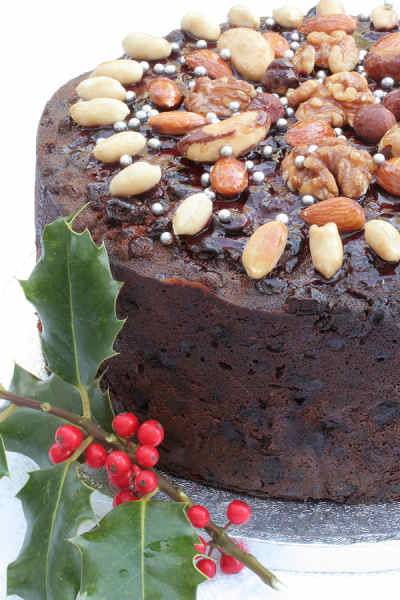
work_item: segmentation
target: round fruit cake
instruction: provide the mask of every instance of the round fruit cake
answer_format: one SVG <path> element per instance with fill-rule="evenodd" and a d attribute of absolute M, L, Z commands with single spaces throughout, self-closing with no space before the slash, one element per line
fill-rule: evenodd
<path fill-rule="evenodd" d="M 124 282 L 117 309 L 128 320 L 116 343 L 120 355 L 112 360 L 104 378 L 119 409 L 134 410 L 140 418 L 156 417 L 168 430 L 160 464 L 171 473 L 214 486 L 265 497 L 346 502 L 382 501 L 400 498 L 400 390 L 397 370 L 400 347 L 399 312 L 399 273 L 400 119 L 400 36 L 397 14 L 391 6 L 378 6 L 370 16 L 349 17 L 338 0 L 323 0 L 306 17 L 294 6 L 277 7 L 272 17 L 258 19 L 248 7 L 234 6 L 222 27 L 196 12 L 184 15 L 180 28 L 164 38 L 130 32 L 123 41 L 124 57 L 100 64 L 92 73 L 80 76 L 63 86 L 47 104 L 39 126 L 36 201 L 38 243 L 45 224 L 90 202 L 77 221 L 79 228 L 88 227 L 97 243 L 106 242 L 114 276 Z"/>

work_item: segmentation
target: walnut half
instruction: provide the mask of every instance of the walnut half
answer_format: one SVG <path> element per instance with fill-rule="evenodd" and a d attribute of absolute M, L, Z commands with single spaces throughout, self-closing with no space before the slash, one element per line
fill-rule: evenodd
<path fill-rule="evenodd" d="M 282 176 L 291 191 L 296 192 L 302 195 L 310 194 L 321 200 L 324 200 L 341 195 L 351 198 L 358 198 L 365 194 L 371 182 L 373 174 L 376 168 L 374 161 L 368 152 L 364 150 L 359 150 L 350 145 L 346 140 L 334 139 L 325 139 L 315 151 L 309 153 L 307 145 L 297 147 L 288 153 L 282 163 Z M 297 156 L 306 156 L 302 168 L 296 167 L 295 160 Z"/>

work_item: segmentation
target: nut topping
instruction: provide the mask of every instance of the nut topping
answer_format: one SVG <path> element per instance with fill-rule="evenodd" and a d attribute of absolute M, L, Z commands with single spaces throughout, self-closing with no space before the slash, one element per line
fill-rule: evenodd
<path fill-rule="evenodd" d="M 400 157 L 400 126 L 397 122 L 391 129 L 387 131 L 380 141 L 378 148 L 379 152 L 383 153 L 386 158 L 396 157 Z"/>
<path fill-rule="evenodd" d="M 328 223 L 335 223 L 340 232 L 351 232 L 359 230 L 364 226 L 365 220 L 365 214 L 363 208 L 356 202 L 350 198 L 342 197 L 338 197 L 322 201 L 301 211 L 301 216 L 304 221 L 310 225 L 314 225 L 322 226 Z"/>
<path fill-rule="evenodd" d="M 289 4 L 280 7 L 273 10 L 273 17 L 277 24 L 285 28 L 294 28 L 299 26 L 303 21 L 304 15 L 300 8 L 299 7 Z"/>
<path fill-rule="evenodd" d="M 314 47 L 310 44 L 305 44 L 298 49 L 293 59 L 293 65 L 297 73 L 301 75 L 307 75 L 311 74 L 314 69 L 316 56 L 316 52 Z"/>
<path fill-rule="evenodd" d="M 319 144 L 326 138 L 335 137 L 334 129 L 325 121 L 315 120 L 309 120 L 307 121 L 302 121 L 298 122 L 290 128 L 286 134 L 285 139 L 286 143 L 291 146 L 298 146 L 308 144 Z"/>
<path fill-rule="evenodd" d="M 384 36 L 375 43 L 370 49 L 364 61 L 363 65 L 369 77 L 379 81 L 386 77 L 390 77 L 397 81 L 400 79 L 400 33 L 396 32 Z"/>
<path fill-rule="evenodd" d="M 144 161 L 139 161 L 125 168 L 111 179 L 109 191 L 112 196 L 118 196 L 127 197 L 141 194 L 149 190 L 159 183 L 161 176 L 161 170 L 158 165 L 154 165 Z"/>
<path fill-rule="evenodd" d="M 232 112 L 230 106 L 230 102 L 238 102 L 240 111 L 246 110 L 251 100 L 256 94 L 253 86 L 247 82 L 231 77 L 224 77 L 213 81 L 206 76 L 197 80 L 196 84 L 193 90 L 185 99 L 185 107 L 190 111 L 205 115 L 209 112 L 213 112 L 218 116 L 229 117 Z"/>
<path fill-rule="evenodd" d="M 150 99 L 157 107 L 164 109 L 172 109 L 178 107 L 182 100 L 183 96 L 176 83 L 167 78 L 153 78 L 148 85 L 148 90 Z"/>
<path fill-rule="evenodd" d="M 282 57 L 286 51 L 290 50 L 290 46 L 286 40 L 283 36 L 275 32 L 268 32 L 263 34 L 262 33 L 263 38 L 267 40 L 267 41 L 271 46 L 274 52 L 276 58 Z"/>
<path fill-rule="evenodd" d="M 106 76 L 90 77 L 80 82 L 80 83 L 76 88 L 76 92 L 83 100 L 90 100 L 96 98 L 113 98 L 124 101 L 126 92 L 125 89 L 118 80 Z"/>
<path fill-rule="evenodd" d="M 351 71 L 357 64 L 359 57 L 359 51 L 352 36 L 347 35 L 344 31 L 334 31 L 329 34 L 317 31 L 314 31 L 307 35 L 307 43 L 315 48 L 315 64 L 320 67 L 330 69 L 332 73 Z M 301 55 L 302 47 L 296 52 Z"/>
<path fill-rule="evenodd" d="M 388 93 L 384 98 L 383 102 L 384 106 L 394 114 L 396 120 L 400 120 L 400 88 Z"/>
<path fill-rule="evenodd" d="M 203 116 L 196 113 L 185 111 L 171 111 L 158 114 L 150 117 L 149 122 L 150 127 L 155 131 L 159 133 L 173 135 L 183 135 L 194 129 L 206 124 L 207 122 Z"/>
<path fill-rule="evenodd" d="M 396 196 L 400 196 L 400 157 L 396 157 L 388 160 L 383 164 L 378 167 L 376 174 L 376 180 L 379 185 L 388 192 Z"/>
<path fill-rule="evenodd" d="M 245 163 L 231 157 L 226 158 L 220 158 L 215 164 L 211 173 L 211 184 L 213 189 L 220 194 L 226 197 L 232 197 L 243 192 L 248 187 L 248 176 Z"/>
<path fill-rule="evenodd" d="M 268 93 L 264 93 L 262 94 L 258 94 L 250 103 L 247 110 L 262 110 L 267 112 L 270 118 L 272 124 L 276 123 L 279 119 L 283 117 L 284 113 L 284 109 L 282 104 L 278 98 L 272 94 Z"/>
<path fill-rule="evenodd" d="M 399 17 L 397 13 L 391 5 L 385 5 L 387 4 L 374 8 L 371 14 L 371 19 L 375 29 L 378 31 L 380 30 L 387 31 L 392 29 L 398 26 L 399 22 Z"/>
<path fill-rule="evenodd" d="M 185 14 L 181 21 L 181 28 L 196 38 L 209 41 L 216 41 L 220 36 L 220 27 L 210 21 L 207 17 L 200 13 L 192 11 Z"/>
<path fill-rule="evenodd" d="M 107 61 L 98 65 L 95 70 L 91 73 L 90 77 L 105 76 L 118 80 L 121 84 L 131 84 L 140 81 L 143 75 L 143 68 L 141 64 L 133 60 L 121 59 L 116 60 Z"/>
<path fill-rule="evenodd" d="M 73 120 L 80 125 L 88 127 L 106 125 L 111 125 L 118 121 L 122 121 L 130 113 L 128 106 L 120 100 L 109 98 L 96 98 L 91 100 L 79 102 L 71 106 L 70 111 L 70 115 Z"/>
<path fill-rule="evenodd" d="M 400 233 L 390 222 L 379 219 L 375 219 L 366 223 L 365 228 L 365 239 L 367 243 L 372 249 L 382 260 L 390 262 L 398 262 L 400 259 Z"/>
<path fill-rule="evenodd" d="M 218 50 L 226 49 L 230 50 L 232 63 L 239 73 L 239 74 L 248 79 L 256 81 L 260 81 L 269 65 L 274 58 L 274 52 L 271 46 L 261 34 L 251 29 L 239 27 L 224 32 L 218 40 Z"/>
<path fill-rule="evenodd" d="M 331 33 L 335 31 L 343 31 L 349 34 L 354 32 L 357 28 L 358 23 L 357 19 L 343 14 L 334 14 L 327 16 L 321 16 L 307 20 L 299 27 L 299 31 L 305 35 L 307 35 L 314 31 L 327 33 Z"/>
<path fill-rule="evenodd" d="M 339 0 L 320 0 L 316 8 L 316 13 L 318 17 L 325 16 L 343 14 L 345 13 L 343 1 Z"/>
<path fill-rule="evenodd" d="M 265 224 L 258 228 L 252 235 L 247 242 L 243 251 L 242 258 L 242 262 L 248 276 L 252 279 L 260 279 L 264 277 L 274 269 L 283 253 L 286 246 L 288 231 L 286 225 L 278 221 L 273 221 Z"/>
<path fill-rule="evenodd" d="M 362 107 L 356 114 L 354 120 L 354 129 L 358 137 L 367 142 L 373 144 L 377 144 L 387 131 L 395 125 L 396 121 L 395 117 L 392 112 L 380 104 L 373 104 Z"/>
<path fill-rule="evenodd" d="M 332 278 L 342 266 L 344 254 L 343 251 L 343 246 L 336 223 L 329 222 L 321 227 L 317 225 L 311 225 L 309 232 L 309 242 L 312 261 L 315 269 L 319 272 L 327 279 Z"/>
<path fill-rule="evenodd" d="M 128 34 L 123 41 L 123 47 L 126 55 L 136 59 L 153 60 L 159 60 L 170 57 L 171 51 L 171 45 L 166 39 L 149 34 L 132 32 Z"/>
<path fill-rule="evenodd" d="M 143 150 L 146 144 L 146 139 L 141 133 L 128 131 L 115 134 L 98 142 L 94 148 L 93 153 L 96 158 L 97 159 L 105 163 L 111 163 L 119 161 L 122 155 L 134 156 Z"/>
<path fill-rule="evenodd" d="M 231 26 L 238 26 L 254 28 L 259 28 L 260 24 L 260 18 L 252 13 L 249 8 L 249 7 L 241 5 L 234 5 L 230 10 L 228 14 L 228 21 Z"/>
<path fill-rule="evenodd" d="M 211 200 L 206 193 L 200 192 L 187 197 L 178 207 L 172 219 L 173 230 L 176 235 L 195 235 L 203 230 L 208 223 L 212 215 L 213 205 Z"/>
<path fill-rule="evenodd" d="M 217 79 L 223 77 L 233 77 L 232 71 L 227 62 L 222 59 L 217 53 L 210 50 L 205 49 L 203 50 L 195 51 L 185 56 L 185 61 L 187 66 L 194 70 L 197 67 L 204 67 L 206 70 L 209 77 L 213 79 Z"/>
<path fill-rule="evenodd" d="M 285 59 L 274 59 L 269 66 L 264 75 L 261 81 L 262 85 L 266 90 L 280 94 L 285 94 L 288 89 L 298 85 L 298 78 L 291 62 Z"/>

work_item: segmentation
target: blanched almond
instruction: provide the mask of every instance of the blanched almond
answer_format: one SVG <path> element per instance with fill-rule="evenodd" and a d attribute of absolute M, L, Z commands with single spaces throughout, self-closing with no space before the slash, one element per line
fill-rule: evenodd
<path fill-rule="evenodd" d="M 233 157 L 228 157 L 226 158 L 220 158 L 215 164 L 211 173 L 211 187 L 217 192 L 226 197 L 232 197 L 243 192 L 248 187 L 248 175 L 245 163 Z"/>
<path fill-rule="evenodd" d="M 138 62 L 133 60 L 123 59 L 116 59 L 118 60 L 107 61 L 99 64 L 89 77 L 107 76 L 117 80 L 123 84 L 130 84 L 135 83 L 141 80 L 143 76 L 143 66 Z"/>
<path fill-rule="evenodd" d="M 172 219 L 173 230 L 176 235 L 195 235 L 204 229 L 211 218 L 213 206 L 212 201 L 206 193 L 200 192 L 187 197 L 178 207 Z"/>
<path fill-rule="evenodd" d="M 309 232 L 309 238 L 310 250 L 313 264 L 315 269 L 323 275 L 327 280 L 334 276 L 341 267 L 343 262 L 343 245 L 339 234 L 337 225 L 334 223 L 328 223 L 320 227 L 317 225 L 311 225 Z"/>
<path fill-rule="evenodd" d="M 218 40 L 218 50 L 226 48 L 231 51 L 231 59 L 232 63 L 237 70 L 243 77 L 256 81 L 260 81 L 269 65 L 275 57 L 272 47 L 262 35 L 254 30 L 242 27 L 238 27 L 224 32 Z"/>
<path fill-rule="evenodd" d="M 260 279 L 264 277 L 274 269 L 284 251 L 287 242 L 288 232 L 286 225 L 277 221 L 273 221 L 265 224 L 258 228 L 252 235 L 247 242 L 243 251 L 242 258 L 242 262 L 248 276 L 252 279 Z"/>
<path fill-rule="evenodd" d="M 292 28 L 299 27 L 303 21 L 304 15 L 301 9 L 296 6 L 291 4 L 287 4 L 273 10 L 273 17 L 277 24 L 285 28 Z"/>
<path fill-rule="evenodd" d="M 186 65 L 193 70 L 197 67 L 201 66 L 205 68 L 209 77 L 213 79 L 217 79 L 223 77 L 232 77 L 232 70 L 226 61 L 223 60 L 217 53 L 210 50 L 204 49 L 185 55 Z"/>
<path fill-rule="evenodd" d="M 396 196 L 400 196 L 400 157 L 396 157 L 388 160 L 386 162 L 379 166 L 376 172 L 376 180 L 381 187 L 391 194 Z"/>
<path fill-rule="evenodd" d="M 260 24 L 260 18 L 252 13 L 248 6 L 240 5 L 235 5 L 229 10 L 228 17 L 228 21 L 231 26 L 238 26 L 254 28 L 259 28 Z"/>
<path fill-rule="evenodd" d="M 111 125 L 118 121 L 123 121 L 130 111 L 126 104 L 119 100 L 111 98 L 96 98 L 91 100 L 79 102 L 71 106 L 70 111 L 71 118 L 80 125 L 89 127 L 94 126 Z"/>
<path fill-rule="evenodd" d="M 198 12 L 192 11 L 185 14 L 181 21 L 181 28 L 196 38 L 211 41 L 217 41 L 220 35 L 220 26 L 210 21 L 206 16 Z"/>
<path fill-rule="evenodd" d="M 263 34 L 262 33 L 263 38 L 267 40 L 267 41 L 271 46 L 274 52 L 275 57 L 282 57 L 285 52 L 291 48 L 285 38 L 278 33 L 274 32 L 268 32 Z"/>
<path fill-rule="evenodd" d="M 237 157 L 247 152 L 265 138 L 269 130 L 271 121 L 268 113 L 261 111 L 248 111 L 220 122 L 199 128 L 185 136 L 177 145 L 178 152 L 185 157 L 197 162 L 214 162 L 218 160 L 221 148 L 226 145 L 231 146 L 233 156 Z"/>
<path fill-rule="evenodd" d="M 320 0 L 316 8 L 316 12 L 317 16 L 325 16 L 341 14 L 345 13 L 344 5 L 342 0 Z"/>
<path fill-rule="evenodd" d="M 371 14 L 371 20 L 373 24 L 375 29 L 379 31 L 388 31 L 398 26 L 399 21 L 399 17 L 397 13 L 393 8 L 392 5 L 382 5 L 374 8 Z"/>
<path fill-rule="evenodd" d="M 375 219 L 365 223 L 365 238 L 367 243 L 382 260 L 390 262 L 398 262 L 400 259 L 400 233 L 390 222 L 379 219 Z"/>
<path fill-rule="evenodd" d="M 146 138 L 138 132 L 127 131 L 125 132 L 117 133 L 97 143 L 93 150 L 94 156 L 99 160 L 105 163 L 111 163 L 119 161 L 122 155 L 126 154 L 132 156 L 136 155 L 144 149 L 146 145 Z"/>
<path fill-rule="evenodd" d="M 323 139 L 336 136 L 330 124 L 325 121 L 315 119 L 311 119 L 306 121 L 300 121 L 290 128 L 286 133 L 285 140 L 287 144 L 294 147 L 304 144 L 319 144 Z"/>
<path fill-rule="evenodd" d="M 183 135 L 194 129 L 206 124 L 207 122 L 206 118 L 199 114 L 187 111 L 171 111 L 167 112 L 161 113 L 150 118 L 148 122 L 151 128 L 155 131 L 159 133 L 174 135 Z"/>
<path fill-rule="evenodd" d="M 96 98 L 113 98 L 124 101 L 126 92 L 125 89 L 118 80 L 112 78 L 107 76 L 99 76 L 95 77 L 89 78 L 80 82 L 76 89 L 77 94 L 84 100 L 90 100 Z"/>
<path fill-rule="evenodd" d="M 358 22 L 356 18 L 342 14 L 333 14 L 328 16 L 321 16 L 306 20 L 299 28 L 300 32 L 306 35 L 314 31 L 327 33 L 331 33 L 334 31 L 344 31 L 349 34 L 357 30 Z"/>
<path fill-rule="evenodd" d="M 123 47 L 126 54 L 133 58 L 144 60 L 160 60 L 169 57 L 171 53 L 171 45 L 165 38 L 143 33 L 131 32 L 123 39 Z"/>
<path fill-rule="evenodd" d="M 320 226 L 330 223 L 335 223 L 341 232 L 350 232 L 359 230 L 364 226 L 365 220 L 365 214 L 363 208 L 355 201 L 346 197 L 338 197 L 319 202 L 305 209 L 301 212 L 301 216 L 304 221 L 310 225 L 314 224 Z"/>
<path fill-rule="evenodd" d="M 162 173 L 160 167 L 144 161 L 139 161 L 125 168 L 112 179 L 110 183 L 110 195 L 127 197 L 137 195 L 145 192 L 149 190 L 159 183 Z"/>
<path fill-rule="evenodd" d="M 176 108 L 181 103 L 183 96 L 176 83 L 168 78 L 160 78 L 153 78 L 148 85 L 149 97 L 154 104 L 160 108 L 169 109 Z"/>

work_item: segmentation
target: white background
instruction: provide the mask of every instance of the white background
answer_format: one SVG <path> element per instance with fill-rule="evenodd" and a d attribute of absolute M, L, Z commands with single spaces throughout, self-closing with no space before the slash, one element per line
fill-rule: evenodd
<path fill-rule="evenodd" d="M 199 8 L 217 22 L 222 22 L 232 3 L 227 0 L 203 0 L 192 5 L 176 0 L 163 1 L 73 0 L 62 2 L 42 0 L 3 3 L 1 17 L 0 128 L 1 167 L 0 230 L 0 382 L 8 384 L 14 360 L 36 372 L 41 368 L 32 310 L 27 307 L 15 278 L 27 277 L 34 263 L 34 241 L 33 215 L 36 129 L 44 105 L 57 88 L 76 75 L 92 68 L 101 61 L 118 57 L 121 52 L 121 40 L 128 31 L 141 31 L 163 35 L 178 26 L 183 12 Z M 371 600 L 380 597 L 399 598 L 400 574 L 393 573 L 384 575 L 343 576 L 280 574 L 290 589 L 281 595 L 276 595 L 257 585 L 254 578 L 243 575 L 202 586 L 201 600 L 216 598 L 235 600 L 241 598 L 260 600 L 273 597 L 297 600 L 331 599 L 339 597 Z M 4 578 L 6 562 L 16 556 L 23 528 L 19 506 L 12 496 L 23 482 L 21 468 L 11 482 L 4 480 L 0 483 L 0 600 L 5 598 Z M 369 11 L 375 5 L 371 2 L 346 2 L 349 15 Z M 271 12 L 266 1 L 252 0 L 249 4 L 254 12 L 264 16 Z M 298 4 L 306 10 L 312 5 L 300 0 Z M 17 467 L 18 460 L 13 455 L 11 463 Z M 400 569 L 400 549 L 398 563 Z"/>

